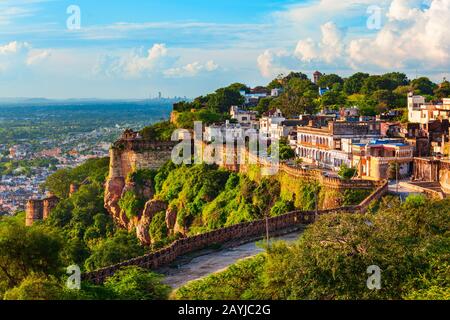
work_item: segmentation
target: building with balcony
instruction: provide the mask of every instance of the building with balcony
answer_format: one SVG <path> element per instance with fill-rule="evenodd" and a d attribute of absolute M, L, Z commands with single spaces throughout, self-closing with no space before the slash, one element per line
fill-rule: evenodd
<path fill-rule="evenodd" d="M 405 143 L 401 140 L 397 139 L 380 139 L 370 141 L 367 143 L 352 143 L 352 167 L 357 168 L 360 177 L 368 177 L 377 180 L 386 179 L 401 178 L 410 176 L 412 172 L 412 165 L 414 154 L 414 147 Z"/>
<path fill-rule="evenodd" d="M 297 127 L 297 144 L 296 153 L 298 157 L 309 163 L 329 169 L 338 170 L 342 164 L 352 166 L 352 145 L 354 142 L 363 143 L 367 143 L 372 140 L 381 138 L 381 124 L 378 122 L 337 122 L 339 121 L 330 122 L 324 126 L 320 123 L 311 120 L 307 126 Z"/>

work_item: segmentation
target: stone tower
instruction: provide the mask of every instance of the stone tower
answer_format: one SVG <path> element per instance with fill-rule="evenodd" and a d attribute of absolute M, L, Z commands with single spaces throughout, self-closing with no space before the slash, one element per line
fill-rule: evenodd
<path fill-rule="evenodd" d="M 36 220 L 37 221 L 44 219 L 43 218 L 44 206 L 42 200 L 31 199 L 27 202 L 26 209 L 26 226 L 32 226 Z"/>
<path fill-rule="evenodd" d="M 43 218 L 44 220 L 48 218 L 52 210 L 58 205 L 59 201 L 59 199 L 55 196 L 53 195 L 43 200 Z"/>
<path fill-rule="evenodd" d="M 314 72 L 313 76 L 313 80 L 314 84 L 318 84 L 319 81 L 322 76 L 322 73 L 318 71 Z"/>

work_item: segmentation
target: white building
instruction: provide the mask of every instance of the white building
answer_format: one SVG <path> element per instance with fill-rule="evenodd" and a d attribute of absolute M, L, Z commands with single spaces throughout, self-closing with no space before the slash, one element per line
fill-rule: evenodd
<path fill-rule="evenodd" d="M 219 125 L 215 125 L 207 126 L 204 131 L 204 141 L 211 142 L 220 140 L 224 142 L 234 141 L 239 140 L 245 140 L 245 138 L 257 134 L 257 128 L 252 124 L 231 124 L 228 120 L 225 124 Z"/>
<path fill-rule="evenodd" d="M 232 106 L 230 110 L 230 112 L 231 118 L 237 120 L 238 123 L 250 123 L 254 121 L 256 121 L 257 116 L 257 112 L 255 111 L 242 110 L 237 106 Z"/>
<path fill-rule="evenodd" d="M 269 111 L 260 119 L 259 130 L 260 128 L 260 133 L 269 137 L 276 135 L 279 130 L 278 125 L 279 127 L 282 123 L 282 122 L 286 120 L 287 119 L 283 117 L 282 112 L 278 109 L 274 109 Z"/>
<path fill-rule="evenodd" d="M 450 98 L 444 98 L 441 104 L 426 103 L 424 96 L 416 96 L 411 93 L 408 96 L 408 118 L 409 122 L 414 123 L 419 123 L 425 125 L 432 121 L 450 119 Z"/>

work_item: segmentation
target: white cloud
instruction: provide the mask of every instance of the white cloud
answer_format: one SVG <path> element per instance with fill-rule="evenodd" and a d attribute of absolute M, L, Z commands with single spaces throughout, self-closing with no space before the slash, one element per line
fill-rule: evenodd
<path fill-rule="evenodd" d="M 285 73 L 289 71 L 289 59 L 291 59 L 291 55 L 287 51 L 283 50 L 267 50 L 263 53 L 257 57 L 257 62 L 259 70 L 262 76 L 267 78 L 271 78 L 280 74 Z"/>
<path fill-rule="evenodd" d="M 25 42 L 12 41 L 6 44 L 0 45 L 0 71 L 5 74 L 7 71 L 11 71 L 14 73 L 18 73 L 28 66 L 35 65 L 42 61 L 51 55 L 51 51 L 47 49 L 46 50 L 34 49 L 32 47 L 29 43 Z"/>
<path fill-rule="evenodd" d="M 50 57 L 51 55 L 52 54 L 50 50 L 34 50 L 30 51 L 26 60 L 26 64 L 30 66 L 33 65 L 35 65 L 44 60 Z"/>
<path fill-rule="evenodd" d="M 350 69 L 392 70 L 417 69 L 426 69 L 431 73 L 435 73 L 450 67 L 450 33 L 447 28 L 450 24 L 450 0 L 430 0 L 425 3 L 421 0 L 393 0 L 387 3 L 382 26 L 380 30 L 366 30 L 366 34 L 352 32 L 350 27 L 345 28 L 345 34 L 332 19 L 322 24 L 317 35 L 306 37 L 298 41 L 294 51 L 288 55 L 296 57 L 304 66 L 327 67 L 342 67 Z M 313 17 L 319 22 L 328 17 L 333 10 L 335 15 L 342 19 L 341 13 L 345 16 L 353 12 L 364 9 L 363 14 L 366 14 L 367 6 L 375 2 L 367 0 L 355 1 L 348 0 L 340 1 L 321 0 L 321 1 L 296 7 L 284 13 L 284 17 L 288 17 L 290 21 L 301 20 L 306 23 Z M 257 58 L 258 63 L 261 73 L 265 76 L 272 76 L 274 69 L 282 70 L 288 66 L 281 63 L 273 51 L 267 50 Z M 348 12 L 342 13 L 347 8 Z M 310 35 L 315 35 L 313 30 Z"/>
<path fill-rule="evenodd" d="M 155 73 L 159 73 L 166 67 L 171 64 L 175 58 L 169 55 L 169 50 L 165 44 L 156 43 L 146 51 L 142 49 L 135 49 L 130 52 L 119 54 L 108 54 L 100 56 L 93 68 L 93 75 L 104 75 L 110 77 L 135 78 L 148 77 Z"/>
<path fill-rule="evenodd" d="M 193 77 L 203 73 L 209 73 L 217 70 L 220 66 L 211 59 L 204 63 L 196 61 L 181 65 L 179 64 L 180 57 L 172 53 L 165 44 L 154 44 L 144 55 L 141 50 L 134 50 L 130 53 L 118 55 L 102 55 L 96 64 L 93 68 L 94 75 L 104 75 L 109 77 L 128 78 L 137 78 L 157 76 L 163 76 L 171 78 Z"/>
<path fill-rule="evenodd" d="M 388 11 L 387 16 L 391 21 L 403 21 L 413 19 L 418 16 L 419 16 L 421 11 L 416 7 L 422 5 L 423 1 L 419 0 L 394 0 L 391 4 Z M 413 4 L 415 7 L 412 7 Z"/>
<path fill-rule="evenodd" d="M 126 74 L 133 77 L 140 76 L 146 73 L 152 72 L 159 68 L 163 67 L 166 57 L 168 57 L 168 50 L 165 44 L 155 44 L 147 51 L 147 55 L 143 56 L 138 53 L 134 53 L 128 58 L 124 65 L 125 70 L 124 70 Z"/>
<path fill-rule="evenodd" d="M 450 24 L 450 0 L 433 0 L 428 9 L 420 10 L 414 7 L 403 0 L 394 0 L 386 16 L 390 19 L 376 35 L 374 39 L 355 39 L 350 42 L 348 49 L 349 57 L 354 67 L 371 65 L 386 68 L 403 68 L 410 67 L 445 68 L 450 67 L 450 34 L 447 29 Z"/>
<path fill-rule="evenodd" d="M 184 66 L 180 67 L 171 68 L 164 71 L 164 75 L 168 77 L 178 78 L 185 77 L 192 77 L 197 75 L 202 72 L 212 72 L 218 69 L 219 67 L 212 59 L 204 64 L 197 62 L 190 63 Z"/>
<path fill-rule="evenodd" d="M 328 63 L 333 63 L 342 56 L 344 46 L 343 45 L 343 38 L 342 33 L 333 22 L 327 22 L 321 26 L 321 33 L 322 37 L 320 43 L 316 43 L 310 38 L 304 40 L 300 40 L 297 45 L 294 54 L 299 59 L 304 62 L 309 62 L 315 60 L 323 60 Z"/>
<path fill-rule="evenodd" d="M 22 52 L 20 51 L 24 50 L 30 49 L 31 46 L 26 42 L 22 42 L 12 41 L 12 42 L 5 44 L 2 46 L 0 46 L 0 55 L 16 54 Z"/>

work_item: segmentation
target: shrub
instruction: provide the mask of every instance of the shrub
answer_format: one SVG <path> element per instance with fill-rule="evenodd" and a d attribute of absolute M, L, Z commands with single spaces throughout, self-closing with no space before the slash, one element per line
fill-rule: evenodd
<path fill-rule="evenodd" d="M 140 212 L 144 209 L 145 204 L 145 200 L 144 200 L 138 196 L 137 196 L 135 192 L 130 190 L 130 191 L 125 192 L 125 193 L 119 201 L 119 207 L 125 212 L 126 216 L 130 219 L 133 217 L 138 216 Z"/>

